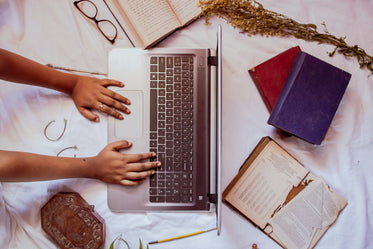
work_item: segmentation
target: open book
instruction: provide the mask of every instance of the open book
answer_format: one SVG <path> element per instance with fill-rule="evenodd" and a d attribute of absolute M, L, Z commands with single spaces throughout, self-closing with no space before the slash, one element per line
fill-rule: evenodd
<path fill-rule="evenodd" d="M 122 28 L 135 47 L 146 48 L 153 46 L 168 35 L 177 29 L 188 24 L 202 12 L 198 5 L 200 0 L 104 0 Z"/>
<path fill-rule="evenodd" d="M 326 231 L 336 220 L 339 214 L 347 204 L 346 200 L 330 188 L 321 177 L 314 176 L 293 157 L 269 137 L 265 137 L 259 143 L 255 149 L 245 162 L 236 176 L 223 192 L 223 201 L 251 221 L 284 248 L 294 248 L 301 249 L 312 248 Z"/>

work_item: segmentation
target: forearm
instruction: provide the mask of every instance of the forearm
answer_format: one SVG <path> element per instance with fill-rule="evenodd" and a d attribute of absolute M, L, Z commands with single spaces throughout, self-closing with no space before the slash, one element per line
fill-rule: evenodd
<path fill-rule="evenodd" d="M 0 78 L 9 81 L 20 83 L 45 87 L 60 91 L 71 95 L 72 92 L 77 80 L 78 76 L 62 72 L 48 67 L 26 58 L 21 56 L 2 49 L 0 49 Z"/>
<path fill-rule="evenodd" d="M 137 185 L 144 181 L 145 178 L 155 173 L 154 169 L 160 166 L 160 161 L 147 161 L 157 155 L 154 152 L 126 155 L 119 152 L 119 150 L 129 148 L 132 144 L 124 140 L 108 144 L 99 154 L 93 157 L 83 158 L 72 158 L 48 156 L 22 152 L 4 151 L 0 150 L 0 181 L 16 182 L 25 181 L 36 181 L 60 179 L 71 178 L 88 178 L 97 179 L 110 184 L 132 185 Z"/>
<path fill-rule="evenodd" d="M 47 156 L 22 152 L 0 151 L 0 181 L 31 181 L 50 180 L 66 178 L 88 178 L 92 177 L 90 174 L 91 170 L 89 169 L 92 158 L 71 158 Z"/>

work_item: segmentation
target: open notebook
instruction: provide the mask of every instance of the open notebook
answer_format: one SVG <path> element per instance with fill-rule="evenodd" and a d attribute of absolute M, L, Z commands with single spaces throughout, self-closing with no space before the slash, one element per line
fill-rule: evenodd
<path fill-rule="evenodd" d="M 125 0 L 104 0 L 104 1 L 122 29 L 134 46 L 140 48 L 149 48 L 159 42 L 177 29 L 187 25 L 200 16 L 201 11 L 198 0 Z"/>

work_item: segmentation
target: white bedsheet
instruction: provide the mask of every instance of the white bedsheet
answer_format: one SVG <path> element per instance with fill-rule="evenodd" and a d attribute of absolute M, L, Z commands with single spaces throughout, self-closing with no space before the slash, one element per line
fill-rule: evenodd
<path fill-rule="evenodd" d="M 338 54 L 333 57 L 327 55 L 334 47 L 290 38 L 251 37 L 241 34 L 221 19 L 211 18 L 211 25 L 206 26 L 204 19 L 198 20 L 164 40 L 158 47 L 216 47 L 216 25 L 223 25 L 223 190 L 262 136 L 270 135 L 316 175 L 322 175 L 330 186 L 347 199 L 349 203 L 336 222 L 318 243 L 315 248 L 373 248 L 373 164 L 371 157 L 373 150 L 373 79 L 367 69 L 361 69 L 354 58 L 347 58 Z M 0 183 L 0 248 L 57 248 L 41 228 L 40 219 L 40 209 L 53 194 L 62 191 L 77 191 L 89 203 L 95 206 L 95 210 L 106 220 L 106 240 L 104 248 L 108 248 L 111 241 L 121 234 L 130 244 L 132 248 L 138 248 L 139 237 L 144 243 L 156 240 L 215 227 L 215 215 L 207 213 L 117 214 L 108 210 L 105 183 L 89 179 L 69 179 L 53 181 L 24 183 Z M 266 124 L 269 114 L 247 70 L 287 49 L 298 45 L 305 51 L 351 73 L 352 78 L 328 133 L 327 140 L 318 147 L 295 138 L 281 138 L 273 127 Z M 58 1 L 40 0 L 35 1 L 13 0 L 0 0 L 0 47 L 15 52 L 44 64 L 48 63 L 61 67 L 103 73 L 107 73 L 107 53 L 115 47 L 131 47 L 122 31 L 114 46 L 104 39 L 93 24 L 82 17 L 73 5 L 73 0 Z M 0 81 L 0 149 L 32 152 L 54 156 L 63 148 L 77 146 L 76 150 L 65 150 L 63 156 L 94 156 L 107 144 L 106 116 L 101 115 L 101 123 L 92 123 L 81 116 L 68 96 L 55 91 Z M 329 32 L 337 36 L 345 36 L 348 44 L 357 44 L 373 55 L 373 0 L 265 0 L 260 2 L 267 8 L 283 14 L 303 23 L 314 23 L 323 31 L 322 21 L 326 23 Z M 151 246 L 149 248 L 201 248 L 250 248 L 254 242 L 261 248 L 280 248 L 277 244 L 237 213 L 223 205 L 223 224 L 221 236 L 211 232 L 188 238 Z M 64 119 L 68 120 L 65 135 L 57 142 L 48 141 L 44 135 L 44 128 L 50 121 L 56 120 L 47 130 L 52 135 L 59 133 Z M 96 0 L 99 10 L 99 17 L 112 19 L 101 0 Z"/>

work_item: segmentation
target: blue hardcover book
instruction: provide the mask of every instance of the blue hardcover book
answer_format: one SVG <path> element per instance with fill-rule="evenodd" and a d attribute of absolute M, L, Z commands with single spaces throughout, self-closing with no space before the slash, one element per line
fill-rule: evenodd
<path fill-rule="evenodd" d="M 290 134 L 298 137 L 314 144 L 321 144 L 331 123 L 350 80 L 351 74 L 304 52 L 299 52 L 295 59 L 279 96 L 269 118 L 268 123 Z"/>

